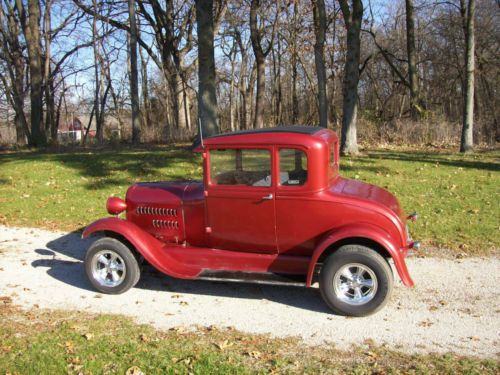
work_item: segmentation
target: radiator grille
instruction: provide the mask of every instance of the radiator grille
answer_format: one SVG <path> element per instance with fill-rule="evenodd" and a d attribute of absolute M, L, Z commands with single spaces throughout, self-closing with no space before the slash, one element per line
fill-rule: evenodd
<path fill-rule="evenodd" d="M 179 225 L 178 221 L 172 220 L 158 220 L 154 219 L 156 220 L 152 220 L 152 223 L 155 228 L 175 229 L 179 229 Z"/>
<path fill-rule="evenodd" d="M 139 215 L 148 215 L 167 216 L 171 216 L 176 217 L 177 215 L 177 209 L 169 208 L 156 207 L 144 206 L 140 206 L 136 208 L 136 214 Z"/>

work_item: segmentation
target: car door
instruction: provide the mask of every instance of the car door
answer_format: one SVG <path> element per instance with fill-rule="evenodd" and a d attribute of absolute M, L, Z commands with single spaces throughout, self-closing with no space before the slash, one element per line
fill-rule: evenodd
<path fill-rule="evenodd" d="M 273 153 L 272 147 L 240 147 L 236 148 L 220 147 L 210 147 L 207 166 L 208 175 L 206 192 L 207 214 L 207 232 L 212 248 L 259 253 L 277 253 L 275 206 L 275 183 L 272 177 Z"/>

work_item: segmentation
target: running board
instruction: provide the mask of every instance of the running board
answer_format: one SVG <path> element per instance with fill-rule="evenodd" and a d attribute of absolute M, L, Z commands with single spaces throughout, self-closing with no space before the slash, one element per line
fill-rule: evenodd
<path fill-rule="evenodd" d="M 245 283 L 262 284 L 271 285 L 278 285 L 300 287 L 305 287 L 306 285 L 305 274 L 303 277 L 305 281 L 299 281 L 300 275 L 292 275 L 289 277 L 272 273 L 260 273 L 242 272 L 205 270 L 196 279 L 200 280 Z"/>

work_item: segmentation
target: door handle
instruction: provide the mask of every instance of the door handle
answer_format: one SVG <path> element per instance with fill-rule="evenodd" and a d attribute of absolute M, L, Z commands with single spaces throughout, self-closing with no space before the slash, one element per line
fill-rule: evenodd
<path fill-rule="evenodd" d="M 267 195 L 262 197 L 262 200 L 272 200 L 273 198 L 273 194 L 271 193 Z"/>

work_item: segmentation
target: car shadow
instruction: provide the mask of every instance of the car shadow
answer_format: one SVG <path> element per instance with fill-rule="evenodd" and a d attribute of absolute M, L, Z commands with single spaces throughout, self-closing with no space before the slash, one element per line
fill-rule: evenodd
<path fill-rule="evenodd" d="M 157 291 L 167 291 L 171 293 L 182 294 L 203 295 L 217 297 L 255 299 L 266 300 L 294 307 L 317 312 L 332 313 L 322 300 L 317 289 L 295 286 L 245 283 L 221 281 L 191 280 L 175 279 L 160 272 L 148 264 L 144 264 L 142 271 L 141 279 L 135 288 Z M 48 268 L 47 274 L 59 281 L 80 289 L 90 291 L 95 291 L 86 277 L 83 262 L 86 250 L 96 238 L 81 239 L 81 231 L 76 231 L 64 235 L 47 243 L 45 248 L 39 248 L 34 251 L 43 258 L 32 261 L 31 266 L 36 268 L 41 267 Z M 64 260 L 57 259 L 57 255 L 63 255 L 71 259 Z"/>

